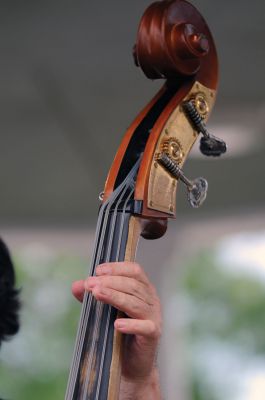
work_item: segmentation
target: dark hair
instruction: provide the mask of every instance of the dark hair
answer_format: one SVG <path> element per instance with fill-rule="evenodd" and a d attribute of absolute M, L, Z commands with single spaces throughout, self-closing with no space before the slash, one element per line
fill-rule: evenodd
<path fill-rule="evenodd" d="M 17 333 L 19 329 L 19 308 L 20 310 L 19 291 L 15 287 L 15 273 L 11 258 L 7 247 L 0 237 L 0 347 L 2 342 L 9 339 L 9 338 Z"/>

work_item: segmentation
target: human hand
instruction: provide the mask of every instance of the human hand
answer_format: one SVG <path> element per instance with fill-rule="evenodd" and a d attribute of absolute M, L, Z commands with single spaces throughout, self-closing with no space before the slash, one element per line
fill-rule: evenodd
<path fill-rule="evenodd" d="M 135 399 L 142 398 L 148 399 L 148 397 L 137 397 L 135 393 L 136 387 L 141 391 L 146 390 L 149 384 L 155 391 L 159 390 L 156 388 L 158 379 L 156 368 L 156 357 L 159 339 L 161 334 L 161 311 L 160 302 L 154 287 L 150 282 L 143 270 L 137 263 L 122 262 L 120 263 L 109 263 L 103 264 L 97 267 L 95 277 L 89 277 L 84 281 L 79 281 L 74 283 L 72 289 L 74 296 L 81 301 L 85 291 L 91 292 L 96 299 L 105 303 L 113 306 L 124 313 L 131 318 L 118 318 L 115 322 L 115 329 L 122 333 L 130 335 L 126 337 L 124 353 L 124 360 L 122 366 L 122 390 L 127 393 L 121 399 L 125 399 L 128 394 L 134 393 Z M 152 400 L 160 397 L 153 395 Z"/>

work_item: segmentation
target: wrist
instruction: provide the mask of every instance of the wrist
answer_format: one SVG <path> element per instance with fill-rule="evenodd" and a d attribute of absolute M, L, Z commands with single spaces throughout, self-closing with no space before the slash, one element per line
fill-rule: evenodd
<path fill-rule="evenodd" d="M 121 387 L 119 400 L 161 400 L 161 395 L 159 379 L 159 374 L 157 368 L 154 368 L 148 376 L 144 378 L 139 379 L 127 379 L 124 377 L 122 377 L 121 382 Z"/>

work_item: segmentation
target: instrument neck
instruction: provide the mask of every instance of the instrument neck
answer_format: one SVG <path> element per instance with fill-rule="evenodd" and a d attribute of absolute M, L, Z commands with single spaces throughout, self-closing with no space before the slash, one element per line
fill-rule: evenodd
<path fill-rule="evenodd" d="M 70 372 L 65 400 L 96 400 L 103 399 L 114 400 L 118 399 L 118 392 L 120 377 L 121 353 L 122 344 L 121 336 L 117 335 L 114 329 L 114 324 L 118 311 L 112 307 L 97 301 L 91 294 L 86 292 L 84 297 L 72 364 Z M 102 263 L 111 262 L 118 262 L 126 260 L 133 260 L 136 251 L 136 247 L 140 232 L 140 223 L 135 222 L 139 220 L 131 215 L 135 213 L 134 188 L 136 175 L 139 167 L 140 159 L 132 169 L 122 184 L 117 188 L 106 202 L 102 204 L 98 218 L 94 250 L 91 267 L 90 276 L 95 275 L 96 266 Z"/>
<path fill-rule="evenodd" d="M 72 365 L 70 373 L 67 391 L 65 400 L 82 399 L 86 400 L 113 399 L 117 399 L 119 390 L 120 376 L 122 337 L 114 331 L 114 323 L 118 313 L 116 309 L 108 305 L 105 305 L 95 300 L 90 294 L 86 294 L 84 298 Z M 95 267 L 99 264 L 107 262 L 133 261 L 135 256 L 137 244 L 140 232 L 140 224 L 138 219 L 132 216 L 130 212 L 126 212 L 125 207 L 122 211 L 116 208 L 100 212 L 99 217 L 95 247 L 91 271 L 91 275 L 95 275 Z"/>

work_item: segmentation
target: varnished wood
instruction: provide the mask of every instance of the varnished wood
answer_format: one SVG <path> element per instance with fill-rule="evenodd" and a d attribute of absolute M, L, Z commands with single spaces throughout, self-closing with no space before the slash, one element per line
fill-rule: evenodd
<path fill-rule="evenodd" d="M 136 64 L 141 67 L 146 75 L 151 79 L 166 78 L 167 82 L 162 89 L 152 101 L 140 114 L 129 128 L 118 151 L 108 177 L 105 189 L 105 201 L 113 191 L 118 174 L 130 142 L 137 128 L 143 120 L 151 111 L 156 102 L 162 97 L 169 88 L 175 92 L 171 100 L 167 103 L 153 126 L 152 131 L 146 144 L 136 184 L 135 199 L 143 202 L 142 215 L 147 218 L 170 218 L 175 217 L 175 213 L 169 213 L 149 208 L 147 204 L 148 186 L 148 181 L 157 142 L 165 125 L 173 112 L 187 96 L 196 81 L 215 92 L 218 84 L 218 62 L 215 45 L 207 24 L 197 9 L 185 0 L 168 0 L 156 2 L 150 5 L 144 14 L 139 27 L 134 54 Z"/>
<path fill-rule="evenodd" d="M 122 141 L 116 154 L 105 184 L 104 195 L 104 202 L 110 196 L 113 190 L 118 173 L 125 153 L 131 139 L 137 127 L 160 97 L 164 93 L 165 89 L 163 86 L 160 91 L 156 95 L 149 103 L 139 114 L 135 119 L 128 129 L 124 136 Z"/>
<path fill-rule="evenodd" d="M 121 371 L 123 342 L 123 335 L 119 332 L 115 331 L 114 337 L 112 361 L 111 365 L 109 385 L 108 400 L 118 400 L 119 396 L 120 383 L 121 377 Z M 130 220 L 128 238 L 126 247 L 125 260 L 131 262 L 135 260 L 138 242 L 142 231 L 141 222 L 139 218 L 132 216 Z M 122 313 L 118 313 L 118 318 L 122 318 Z"/>
<path fill-rule="evenodd" d="M 168 222 L 168 220 L 164 218 L 165 219 L 160 219 L 156 218 L 152 219 L 153 218 L 142 218 L 141 220 L 141 224 L 142 230 L 141 235 L 144 239 L 149 240 L 155 240 L 160 238 L 164 236 L 167 230 Z"/>
<path fill-rule="evenodd" d="M 134 55 L 136 64 L 140 66 L 148 78 L 153 79 L 161 79 L 165 78 L 171 81 L 181 80 L 185 77 L 197 75 L 196 79 L 209 88 L 216 90 L 218 79 L 218 63 L 215 45 L 212 36 L 204 19 L 194 6 L 185 0 L 170 0 L 156 2 L 150 5 L 145 12 L 143 16 L 139 27 L 136 45 L 134 49 Z"/>
<path fill-rule="evenodd" d="M 120 332 L 116 331 L 115 331 L 114 335 L 113 350 L 112 360 L 111 365 L 110 376 L 108 396 L 108 400 L 118 400 L 119 398 L 120 385 L 121 377 L 121 369 L 123 353 L 123 336 Z M 117 318 L 121 318 L 124 316 L 123 315 L 120 311 L 117 316 Z"/>
<path fill-rule="evenodd" d="M 142 231 L 141 220 L 140 218 L 133 216 L 130 218 L 129 232 L 126 249 L 125 257 L 125 261 L 129 262 L 134 261 L 140 236 Z"/>
<path fill-rule="evenodd" d="M 147 207 L 147 195 L 148 185 L 147 187 L 148 179 L 150 174 L 151 164 L 154 154 L 157 142 L 166 123 L 170 116 L 176 108 L 187 95 L 190 91 L 193 85 L 193 82 L 188 82 L 187 84 L 182 86 L 181 88 L 173 98 L 159 118 L 153 129 L 152 134 L 148 140 L 142 161 L 137 178 L 135 193 L 135 199 L 144 201 L 144 207 L 142 213 L 142 215 L 146 217 L 161 218 L 165 217 L 165 213 L 152 210 Z M 170 219 L 170 214 L 166 216 Z"/>

